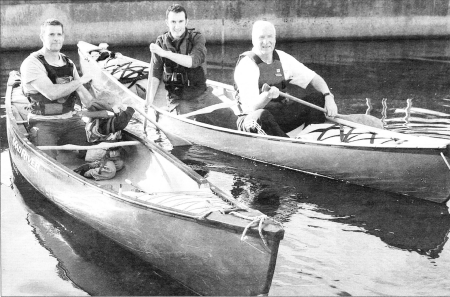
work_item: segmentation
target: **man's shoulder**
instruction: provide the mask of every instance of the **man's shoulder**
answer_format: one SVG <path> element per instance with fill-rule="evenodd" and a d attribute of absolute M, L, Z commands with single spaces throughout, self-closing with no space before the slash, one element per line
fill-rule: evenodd
<path fill-rule="evenodd" d="M 188 33 L 190 37 L 191 40 L 193 40 L 193 42 L 197 43 L 201 42 L 202 43 L 206 43 L 206 39 L 204 35 L 199 31 L 195 30 L 195 28 L 191 28 L 193 29 L 188 29 Z"/>
<path fill-rule="evenodd" d="M 293 56 L 281 50 L 277 50 L 279 49 L 276 50 L 279 57 L 281 63 L 285 66 L 287 65 L 292 66 L 298 65 L 298 63 L 302 63 Z"/>
<path fill-rule="evenodd" d="M 252 58 L 246 55 L 240 55 L 240 57 L 237 63 L 236 68 L 237 70 L 241 71 L 245 69 L 245 70 L 249 70 L 251 69 L 255 71 L 259 71 L 259 70 L 258 66 Z"/>
<path fill-rule="evenodd" d="M 285 57 L 293 58 L 293 56 L 289 54 L 284 51 L 277 49 L 275 49 L 275 50 L 279 56 L 280 58 Z"/>
<path fill-rule="evenodd" d="M 26 57 L 22 63 L 22 67 L 28 67 L 37 65 L 42 64 L 38 58 L 41 53 L 40 51 L 36 51 L 31 53 Z"/>
<path fill-rule="evenodd" d="M 37 60 L 39 56 L 43 55 L 41 51 L 39 50 L 40 51 L 36 51 L 29 54 L 25 59 L 26 60 Z"/>

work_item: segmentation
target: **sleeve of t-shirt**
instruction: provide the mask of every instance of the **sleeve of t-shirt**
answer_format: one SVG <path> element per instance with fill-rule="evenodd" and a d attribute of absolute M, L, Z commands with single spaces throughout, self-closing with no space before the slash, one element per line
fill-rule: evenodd
<path fill-rule="evenodd" d="M 259 94 L 258 84 L 260 73 L 258 66 L 248 57 L 243 57 L 239 62 L 235 69 L 234 79 L 239 91 L 239 96 L 242 103 L 249 102 L 248 100 L 252 100 L 252 98 L 256 98 Z"/>
<path fill-rule="evenodd" d="M 206 46 L 206 40 L 204 36 L 200 33 L 199 33 L 197 34 L 196 34 L 193 41 L 194 43 L 193 49 L 189 55 L 192 57 L 192 68 L 195 68 L 200 66 L 205 62 L 206 58 L 207 51 Z"/>
<path fill-rule="evenodd" d="M 282 63 L 283 71 L 284 71 L 285 79 L 290 81 L 290 83 L 301 87 L 305 89 L 316 75 L 317 73 L 307 67 L 292 56 L 282 51 L 276 50 L 280 58 L 280 62 Z"/>
<path fill-rule="evenodd" d="M 37 58 L 30 56 L 23 61 L 23 62 L 20 68 L 21 78 L 23 84 L 28 84 L 33 81 L 43 76 L 48 76 L 46 70 L 44 66 Z"/>

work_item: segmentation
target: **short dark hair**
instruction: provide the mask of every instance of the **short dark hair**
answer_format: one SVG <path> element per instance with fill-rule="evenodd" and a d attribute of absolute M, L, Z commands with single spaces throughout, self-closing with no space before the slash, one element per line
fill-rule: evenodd
<path fill-rule="evenodd" d="M 186 19 L 188 18 L 186 10 L 184 7 L 178 4 L 174 4 L 170 6 L 169 7 L 166 12 L 166 19 L 168 19 L 168 16 L 170 12 L 178 13 L 183 12 L 184 12 L 185 16 L 185 20 Z"/>
<path fill-rule="evenodd" d="M 53 18 L 51 18 L 44 21 L 41 26 L 41 34 L 43 34 L 47 26 L 61 26 L 63 32 L 64 32 L 64 28 L 62 23 L 58 20 Z"/>

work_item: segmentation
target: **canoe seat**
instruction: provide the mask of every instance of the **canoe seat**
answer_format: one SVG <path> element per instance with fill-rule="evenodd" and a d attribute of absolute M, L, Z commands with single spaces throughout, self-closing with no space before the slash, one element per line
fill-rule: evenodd
<path fill-rule="evenodd" d="M 209 190 L 201 191 L 172 192 L 149 194 L 145 194 L 138 192 L 133 192 L 129 191 L 122 193 L 128 196 L 132 196 L 141 201 L 162 206 L 165 207 L 174 209 L 199 215 L 215 210 L 224 210 L 233 208 L 234 206 L 221 199 Z"/>

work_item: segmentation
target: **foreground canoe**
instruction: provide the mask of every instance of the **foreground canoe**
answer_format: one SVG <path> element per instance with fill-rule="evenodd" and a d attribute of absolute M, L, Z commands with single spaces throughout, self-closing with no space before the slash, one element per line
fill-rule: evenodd
<path fill-rule="evenodd" d="M 261 162 L 344 181 L 385 191 L 406 195 L 439 203 L 446 203 L 450 197 L 450 140 L 408 135 L 379 129 L 375 132 L 371 129 L 347 127 L 343 125 L 329 124 L 313 125 L 302 131 L 288 133 L 292 138 L 285 138 L 242 132 L 230 127 L 235 126 L 236 117 L 230 108 L 213 111 L 205 122 L 200 116 L 195 120 L 186 117 L 173 115 L 163 110 L 165 94 L 164 89 L 160 87 L 153 107 L 159 125 L 170 139 L 171 135 L 185 139 L 187 143 L 194 143 Z M 94 76 L 93 84 L 94 88 L 107 86 L 112 93 L 125 99 L 130 105 L 144 107 L 143 92 L 145 92 L 146 80 L 136 75 L 133 82 L 123 80 L 124 77 L 132 76 L 130 69 L 147 69 L 148 64 L 119 54 L 110 57 L 106 60 L 96 61 L 100 52 L 107 52 L 83 41 L 78 43 L 82 71 Z M 232 87 L 218 82 L 208 81 L 208 85 L 213 88 L 216 102 L 231 102 Z M 211 125 L 211 120 L 219 119 Z"/>
<path fill-rule="evenodd" d="M 75 173 L 73 169 L 86 162 L 77 158 L 74 151 L 60 149 L 55 161 L 28 140 L 27 124 L 25 120 L 27 100 L 22 94 L 18 74 L 12 71 L 8 84 L 6 98 L 7 133 L 13 170 L 17 175 L 23 177 L 40 192 L 59 207 L 74 217 L 86 223 L 142 258 L 199 294 L 212 295 L 247 295 L 268 294 L 274 272 L 280 240 L 284 237 L 284 231 L 280 225 L 260 212 L 246 207 L 211 184 L 186 165 L 152 142 L 146 140 L 127 130 L 124 134 L 125 161 L 125 166 L 113 179 L 102 181 L 93 181 Z"/>

